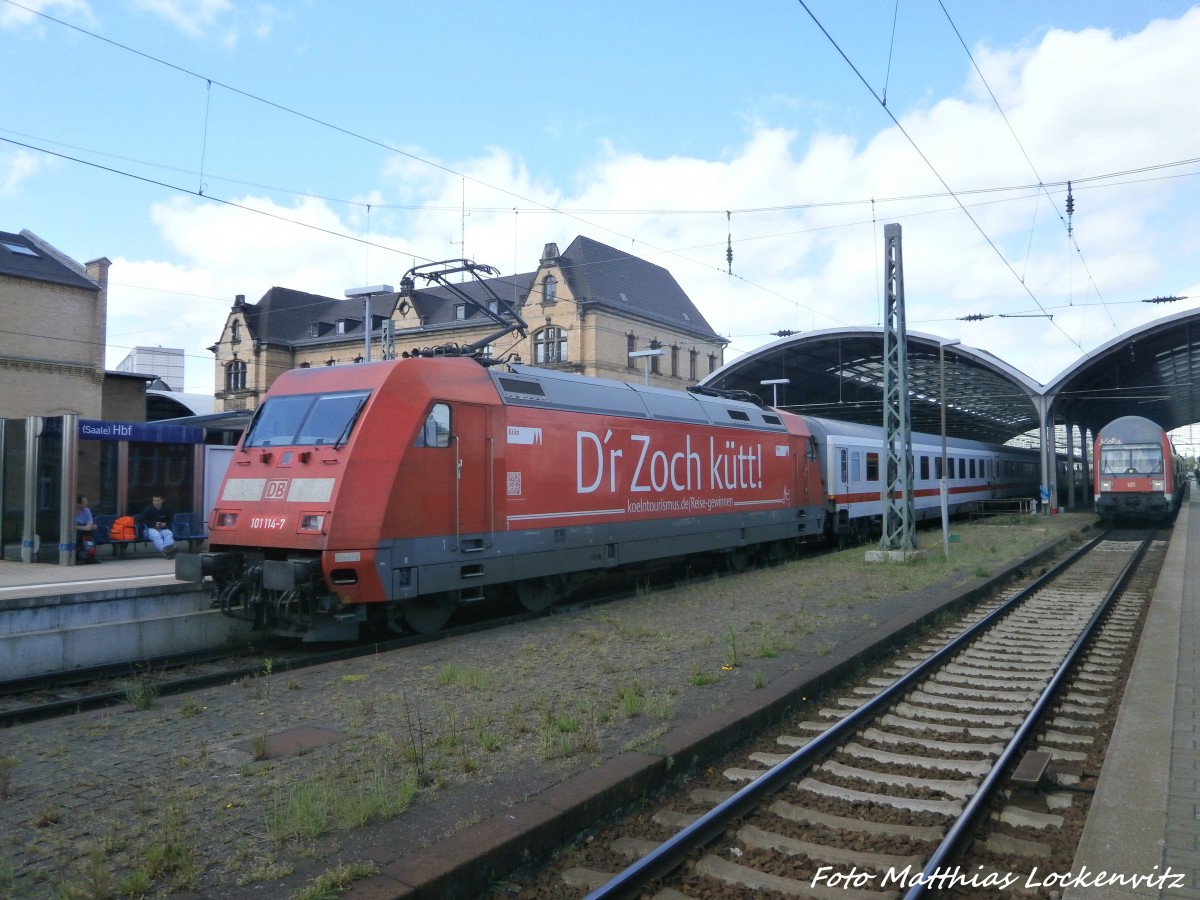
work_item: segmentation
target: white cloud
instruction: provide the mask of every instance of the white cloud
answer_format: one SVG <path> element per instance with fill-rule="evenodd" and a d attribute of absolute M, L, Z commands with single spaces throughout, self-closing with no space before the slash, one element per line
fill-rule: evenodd
<path fill-rule="evenodd" d="M 14 194 L 25 180 L 36 174 L 42 169 L 46 158 L 32 153 L 18 147 L 10 152 L 0 152 L 0 196 Z"/>
<path fill-rule="evenodd" d="M 40 35 L 42 31 L 42 21 L 37 13 L 42 13 L 59 18 L 81 22 L 90 25 L 95 23 L 96 19 L 87 0 L 22 0 L 22 6 L 17 6 L 6 3 L 0 5 L 0 30 L 32 29 Z"/>
<path fill-rule="evenodd" d="M 163 19 L 183 34 L 194 39 L 215 36 L 225 47 L 235 47 L 243 34 L 249 34 L 260 41 L 269 37 L 280 20 L 286 18 L 286 14 L 269 4 L 236 5 L 229 0 L 134 0 L 134 6 Z"/>
<path fill-rule="evenodd" d="M 942 194 L 945 189 L 898 129 L 885 125 L 865 143 L 831 129 L 805 137 L 787 125 L 750 120 L 741 143 L 725 149 L 719 159 L 652 157 L 605 147 L 566 184 L 545 183 L 508 149 L 493 147 L 470 160 L 429 164 L 394 154 L 381 162 L 377 183 L 361 193 L 372 205 L 369 236 L 364 208 L 337 213 L 325 202 L 306 198 L 289 207 L 251 196 L 237 202 L 278 217 L 302 220 L 311 229 L 204 200 L 183 199 L 155 205 L 152 218 L 175 253 L 176 269 L 156 270 L 150 261 L 114 265 L 113 279 L 133 283 L 142 277 L 219 300 L 197 300 L 178 321 L 145 316 L 133 294 L 112 295 L 130 333 L 163 334 L 154 343 L 189 346 L 189 386 L 211 383 L 211 357 L 202 349 L 217 339 L 235 293 L 255 302 L 272 284 L 336 297 L 352 285 L 395 281 L 413 263 L 465 255 L 509 273 L 533 270 L 546 242 L 565 245 L 581 233 L 668 267 L 716 329 L 731 336 L 730 358 L 769 341 L 773 331 L 880 323 L 883 223 L 902 223 L 909 330 L 945 335 L 988 350 L 1040 381 L 1047 381 L 1088 350 L 1128 329 L 1184 307 L 1155 307 L 1135 301 L 1159 294 L 1200 294 L 1194 264 L 1199 247 L 1195 176 L 1166 179 L 1161 172 L 1117 179 L 1085 179 L 1193 157 L 1200 142 L 1200 118 L 1192 114 L 1200 17 L 1200 8 L 1171 23 L 1119 38 L 1103 31 L 1051 32 L 1036 46 L 1013 52 L 978 51 L 977 57 L 1038 174 L 1034 175 L 989 97 L 968 80 L 961 93 L 901 116 L 902 124 L 949 185 L 957 191 L 1074 179 L 1076 250 L 1064 231 L 1065 193 L 962 194 L 970 219 L 949 196 L 897 201 L 888 198 Z M 726 272 L 726 236 L 733 240 L 732 275 Z M 348 232 L 388 249 L 333 236 Z M 957 321 L 970 313 L 993 316 L 981 322 Z"/>

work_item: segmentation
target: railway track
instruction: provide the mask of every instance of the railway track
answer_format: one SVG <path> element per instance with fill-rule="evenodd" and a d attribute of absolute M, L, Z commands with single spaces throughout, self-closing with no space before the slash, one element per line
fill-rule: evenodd
<path fill-rule="evenodd" d="M 674 900 L 750 895 L 765 897 L 916 898 L 933 889 L 963 896 L 1048 896 L 1069 869 L 1074 844 L 1067 833 L 1083 823 L 1081 809 L 1100 766 L 1105 716 L 1119 698 L 1122 673 L 1158 568 L 1139 565 L 1148 552 L 1161 563 L 1163 543 L 1121 535 L 1100 536 L 1012 597 L 981 608 L 832 698 L 818 714 L 784 727 L 783 733 L 732 762 L 715 764 L 680 787 L 564 853 L 560 863 L 526 881 L 520 897 L 651 897 Z"/>

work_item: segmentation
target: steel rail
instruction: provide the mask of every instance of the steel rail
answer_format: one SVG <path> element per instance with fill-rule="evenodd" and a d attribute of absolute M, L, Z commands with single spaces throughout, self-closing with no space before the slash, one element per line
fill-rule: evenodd
<path fill-rule="evenodd" d="M 1108 535 L 1106 530 L 1060 561 L 1007 601 L 869 700 L 705 814 L 602 885 L 586 895 L 584 900 L 609 900 L 638 897 L 646 885 L 669 874 L 685 862 L 696 847 L 706 845 L 718 837 L 735 821 L 761 805 L 761 798 L 785 785 L 790 779 L 804 772 L 853 733 L 862 721 L 874 719 L 900 695 L 904 693 L 1026 599 L 1094 549 Z"/>
<path fill-rule="evenodd" d="M 918 900 L 930 890 L 933 878 L 952 856 L 957 854 L 1000 784 L 1035 729 L 1041 724 L 1044 713 L 1075 666 L 1086 645 L 1142 560 L 1154 537 L 1153 532 L 1146 537 L 1096 609 L 1029 713 L 968 802 L 930 858 L 917 882 L 904 895 L 903 900 Z"/>

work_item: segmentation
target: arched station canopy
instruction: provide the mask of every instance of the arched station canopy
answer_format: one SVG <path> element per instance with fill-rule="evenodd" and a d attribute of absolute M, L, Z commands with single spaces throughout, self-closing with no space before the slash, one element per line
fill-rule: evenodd
<path fill-rule="evenodd" d="M 1168 431 L 1200 421 L 1200 391 L 1196 388 L 1200 375 L 1200 311 L 1190 310 L 1160 319 L 1122 335 L 1086 355 L 1043 388 L 1055 422 L 1080 426 L 1096 432 L 1109 422 L 1121 416 L 1136 415 L 1152 420 Z"/>
<path fill-rule="evenodd" d="M 728 363 L 703 380 L 700 385 L 716 389 L 748 391 L 768 403 L 791 412 L 870 424 L 881 424 L 884 384 L 883 328 L 877 326 L 819 331 L 782 339 Z M 1037 400 L 1043 391 L 1039 384 L 987 352 L 938 337 L 909 331 L 907 348 L 911 430 L 939 435 L 941 431 L 942 366 L 940 356 L 944 354 L 947 435 L 1000 443 L 1040 427 Z M 784 378 L 787 384 L 762 384 Z"/>

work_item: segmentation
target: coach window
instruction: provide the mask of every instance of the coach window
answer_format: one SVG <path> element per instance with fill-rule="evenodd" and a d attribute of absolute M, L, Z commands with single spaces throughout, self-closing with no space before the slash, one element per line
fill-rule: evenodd
<path fill-rule="evenodd" d="M 874 482 L 879 480 L 879 453 L 869 452 L 866 455 L 866 475 L 868 481 Z"/>
<path fill-rule="evenodd" d="M 976 460 L 972 458 L 969 464 L 969 474 L 972 479 L 976 478 Z"/>
<path fill-rule="evenodd" d="M 443 403 L 438 403 L 433 406 L 417 439 L 416 447 L 434 447 L 443 448 L 450 446 L 450 424 L 451 420 L 449 406 Z"/>
<path fill-rule="evenodd" d="M 966 479 L 966 458 L 959 458 L 958 463 L 958 475 L 959 479 Z"/>
<path fill-rule="evenodd" d="M 850 482 L 858 484 L 862 479 L 862 461 L 860 452 L 853 452 L 851 455 L 851 473 Z"/>
<path fill-rule="evenodd" d="M 921 480 L 928 480 L 930 476 L 930 471 L 929 456 L 920 456 L 920 474 L 919 476 Z"/>

